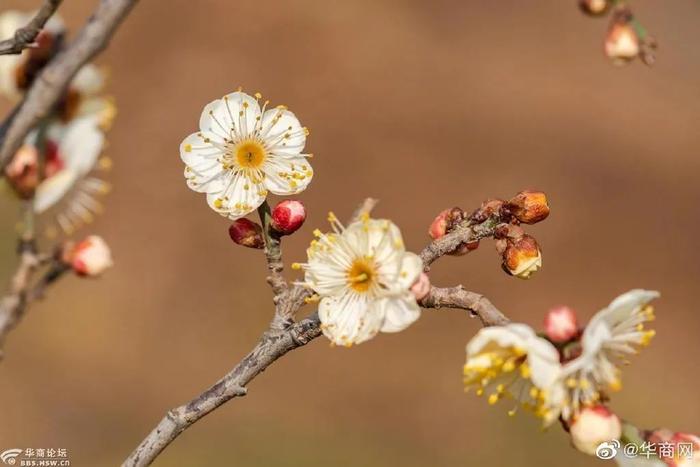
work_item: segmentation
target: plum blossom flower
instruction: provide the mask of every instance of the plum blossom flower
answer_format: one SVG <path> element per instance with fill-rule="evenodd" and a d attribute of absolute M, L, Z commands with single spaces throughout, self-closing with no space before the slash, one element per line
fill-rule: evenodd
<path fill-rule="evenodd" d="M 562 413 L 565 420 L 579 412 L 582 407 L 594 405 L 600 400 L 600 391 L 608 389 L 615 391 L 621 389 L 619 359 L 637 353 L 640 348 L 648 345 L 656 332 L 644 328 L 645 323 L 654 319 L 653 308 L 648 304 L 661 294 L 655 291 L 636 289 L 615 298 L 609 306 L 600 311 L 590 320 L 583 333 L 581 341 L 581 354 L 563 366 L 562 377 L 568 390 L 567 402 Z"/>
<path fill-rule="evenodd" d="M 180 145 L 180 157 L 186 165 L 185 176 L 188 185 L 192 190 L 206 194 L 209 206 L 218 213 L 231 219 L 236 219 L 245 216 L 263 203 L 270 192 L 279 195 L 292 195 L 303 191 L 312 179 L 313 172 L 306 159 L 310 155 L 302 154 L 308 133 L 307 129 L 301 125 L 295 115 L 284 106 L 267 110 L 268 100 L 260 106 L 259 101 L 262 96 L 258 93 L 253 97 L 238 90 L 205 106 L 201 115 L 198 131 L 186 137 Z"/>
<path fill-rule="evenodd" d="M 317 230 L 313 233 L 317 237 L 307 250 L 308 262 L 304 264 L 294 263 L 293 268 L 305 270 L 305 285 L 312 289 L 320 296 L 319 313 L 322 331 L 334 344 L 348 346 L 369 340 L 379 332 L 397 332 L 406 328 L 420 316 L 420 309 L 410 289 L 424 268 L 418 256 L 405 250 L 401 234 L 397 226 L 388 220 L 365 217 L 344 227 L 331 212 L 329 219 L 333 227 L 333 232 L 324 234 Z"/>
<path fill-rule="evenodd" d="M 94 215 L 102 211 L 102 207 L 95 197 L 109 192 L 109 184 L 97 177 L 95 172 L 108 169 L 111 163 L 108 158 L 100 158 L 106 140 L 99 123 L 100 115 L 94 114 L 72 120 L 65 124 L 55 120 L 44 129 L 36 129 L 27 136 L 24 144 L 6 170 L 8 180 L 22 196 L 22 183 L 33 187 L 33 206 L 35 213 L 54 220 L 58 227 L 66 233 L 71 233 L 78 227 L 93 220 Z M 14 168 L 14 159 L 29 160 L 20 178 L 13 178 L 11 172 Z M 56 226 L 47 222 L 46 231 L 47 236 L 55 236 L 57 232 Z M 44 162 L 40 178 L 38 164 L 34 163 L 38 158 L 42 150 Z"/>
<path fill-rule="evenodd" d="M 94 235 L 87 237 L 75 246 L 74 250 L 71 253 L 70 263 L 73 270 L 80 276 L 92 277 L 96 277 L 100 275 L 106 270 L 113 266 L 113 262 L 110 249 L 107 243 L 101 237 Z"/>
<path fill-rule="evenodd" d="M 558 351 L 548 340 L 538 337 L 528 325 L 517 323 L 512 323 L 504 326 L 494 326 L 481 329 L 467 345 L 467 359 L 464 369 L 464 382 L 467 389 L 476 387 L 477 396 L 487 393 L 488 402 L 492 405 L 505 398 L 512 399 L 542 419 L 545 425 L 549 425 L 558 417 L 565 390 L 561 382 L 561 365 Z M 517 409 L 517 404 L 508 414 L 513 416 Z"/>

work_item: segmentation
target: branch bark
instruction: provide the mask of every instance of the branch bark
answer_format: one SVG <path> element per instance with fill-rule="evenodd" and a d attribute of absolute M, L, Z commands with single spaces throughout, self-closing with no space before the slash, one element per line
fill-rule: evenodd
<path fill-rule="evenodd" d="M 0 360 L 4 355 L 2 350 L 6 337 L 19 323 L 24 316 L 30 303 L 37 299 L 42 298 L 48 286 L 62 276 L 64 272 L 68 270 L 67 266 L 54 260 L 46 273 L 36 284 L 32 286 L 32 280 L 37 270 L 50 260 L 37 253 L 33 239 L 22 239 L 19 244 L 20 261 L 17 269 L 12 278 L 9 291 L 0 301 Z"/>
<path fill-rule="evenodd" d="M 56 11 L 62 0 L 45 0 L 41 7 L 36 14 L 27 25 L 17 30 L 12 38 L 0 41 L 0 55 L 6 55 L 19 54 L 26 48 L 31 46 L 47 22 Z"/>
<path fill-rule="evenodd" d="M 289 351 L 305 345 L 321 335 L 320 320 L 317 313 L 295 323 L 291 320 L 311 294 L 307 289 L 294 284 L 281 293 L 275 307 L 275 315 L 284 314 L 291 317 L 284 328 L 278 330 L 273 326 L 263 335 L 252 351 L 237 364 L 234 369 L 209 388 L 188 403 L 171 410 L 165 416 L 123 463 L 121 467 L 138 467 L 150 465 L 182 432 L 229 400 L 247 393 L 246 387 L 254 378 Z M 507 324 L 509 320 L 485 297 L 459 286 L 451 288 L 432 287 L 429 294 L 420 302 L 421 306 L 428 308 L 438 308 L 442 307 L 464 309 L 479 317 L 484 326 Z M 454 233 L 429 244 L 421 254 L 425 267 L 463 242 L 492 235 L 497 221 L 486 220 L 481 226 L 460 226 Z M 376 204 L 376 200 L 368 198 L 354 213 L 351 222 L 370 212 Z M 268 265 L 270 260 L 268 252 Z"/>
<path fill-rule="evenodd" d="M 35 80 L 24 99 L 5 121 L 0 129 L 0 137 L 2 141 L 0 148 L 0 173 L 10 159 L 21 145 L 26 136 L 54 107 L 71 80 L 82 66 L 91 60 L 108 45 L 110 39 L 118 27 L 138 0 L 101 0 L 99 6 L 71 44 L 50 61 Z"/>

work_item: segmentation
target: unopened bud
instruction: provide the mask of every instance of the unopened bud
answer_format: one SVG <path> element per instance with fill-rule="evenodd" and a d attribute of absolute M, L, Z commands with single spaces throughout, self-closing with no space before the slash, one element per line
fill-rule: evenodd
<path fill-rule="evenodd" d="M 78 275 L 92 277 L 98 276 L 113 265 L 110 248 L 104 240 L 98 236 L 92 235 L 87 237 L 76 245 L 69 256 L 71 267 Z"/>
<path fill-rule="evenodd" d="M 613 60 L 613 64 L 622 65 L 636 58 L 640 53 L 640 40 L 634 28 L 631 23 L 632 17 L 631 13 L 627 10 L 616 11 L 606 36 L 604 44 L 604 49 L 606 56 Z"/>
<path fill-rule="evenodd" d="M 566 306 L 559 306 L 549 310 L 545 316 L 544 323 L 545 334 L 550 341 L 558 343 L 563 343 L 568 341 L 575 337 L 578 333 L 578 325 L 576 316 L 574 310 Z"/>
<path fill-rule="evenodd" d="M 506 248 L 502 255 L 503 261 L 503 268 L 509 274 L 523 279 L 527 279 L 535 272 L 540 269 L 542 262 L 541 252 L 535 239 L 529 235 L 525 234 L 521 237 L 517 238 L 512 238 L 508 237 L 506 240 Z"/>
<path fill-rule="evenodd" d="M 306 211 L 304 206 L 300 201 L 294 200 L 284 200 L 276 205 L 272 211 L 271 216 L 272 216 L 271 227 L 277 232 L 282 235 L 290 235 L 300 228 L 304 223 L 306 216 Z"/>
<path fill-rule="evenodd" d="M 663 445 L 675 447 L 675 456 L 672 451 L 670 456 L 662 458 L 668 467 L 697 467 L 700 463 L 700 437 L 689 433 L 673 432 L 667 429 L 657 429 L 647 434 L 646 441 L 651 444 L 659 446 Z"/>
<path fill-rule="evenodd" d="M 454 208 L 442 210 L 429 226 L 428 234 L 432 239 L 436 240 L 446 235 L 456 228 L 466 217 L 464 211 L 458 207 L 452 207 Z M 478 247 L 479 241 L 462 243 L 453 251 L 447 254 L 455 256 L 460 256 L 464 255 Z"/>
<path fill-rule="evenodd" d="M 421 300 L 430 293 L 431 284 L 429 278 L 426 273 L 422 272 L 414 283 L 410 288 L 410 292 L 415 296 L 416 300 Z"/>
<path fill-rule="evenodd" d="M 518 221 L 527 224 L 533 224 L 544 220 L 549 214 L 550 210 L 548 205 L 546 196 L 543 192 L 526 190 L 520 192 L 507 203 L 508 209 Z"/>
<path fill-rule="evenodd" d="M 229 228 L 229 234 L 234 243 L 250 248 L 260 249 L 264 248 L 264 241 L 262 231 L 262 227 L 258 224 L 246 218 L 241 218 L 234 221 Z"/>
<path fill-rule="evenodd" d="M 482 223 L 488 219 L 492 217 L 501 217 L 502 209 L 504 205 L 504 201 L 500 199 L 490 199 L 483 202 L 480 208 L 479 208 L 470 215 L 471 220 L 478 223 Z"/>
<path fill-rule="evenodd" d="M 570 426 L 570 434 L 573 445 L 581 452 L 591 455 L 595 455 L 597 447 L 604 442 L 609 442 L 619 439 L 622 433 L 621 423 L 618 417 L 606 407 L 601 405 L 591 407 L 587 407 L 581 410 Z"/>
<path fill-rule="evenodd" d="M 31 198 L 35 190 L 39 183 L 38 159 L 38 151 L 33 145 L 24 145 L 17 151 L 12 159 L 5 168 L 5 176 L 9 183 L 15 191 L 21 198 L 26 199 Z"/>
<path fill-rule="evenodd" d="M 579 0 L 579 7 L 581 11 L 591 16 L 601 16 L 607 13 L 610 7 L 612 2 L 609 0 Z"/>

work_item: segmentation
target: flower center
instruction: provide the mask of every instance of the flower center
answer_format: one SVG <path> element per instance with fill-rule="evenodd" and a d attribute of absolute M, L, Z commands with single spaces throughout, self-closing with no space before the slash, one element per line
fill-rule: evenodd
<path fill-rule="evenodd" d="M 375 268 L 373 262 L 367 258 L 361 258 L 354 261 L 347 272 L 347 278 L 351 288 L 357 292 L 365 292 L 369 289 L 376 274 Z"/>
<path fill-rule="evenodd" d="M 260 167 L 266 158 L 266 153 L 264 147 L 256 141 L 244 141 L 238 144 L 235 150 L 236 159 L 240 167 L 244 168 L 255 169 Z"/>

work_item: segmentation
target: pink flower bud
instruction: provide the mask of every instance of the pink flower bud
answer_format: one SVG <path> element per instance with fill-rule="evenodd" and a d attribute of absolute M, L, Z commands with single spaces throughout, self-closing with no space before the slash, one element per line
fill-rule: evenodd
<path fill-rule="evenodd" d="M 548 216 L 550 211 L 545 194 L 539 191 L 534 191 L 526 190 L 520 192 L 507 203 L 507 207 L 516 219 L 521 222 L 527 224 L 534 224 L 543 220 Z"/>
<path fill-rule="evenodd" d="M 658 454 L 667 467 L 695 467 L 700 465 L 700 437 L 692 434 L 677 432 L 673 432 L 667 429 L 658 429 L 649 433 L 646 437 L 646 441 L 658 446 L 666 445 L 670 448 L 663 451 L 659 449 Z"/>
<path fill-rule="evenodd" d="M 455 227 L 465 219 L 465 214 L 458 206 L 450 209 L 446 209 L 439 213 L 437 217 L 433 221 L 430 226 L 428 232 L 429 236 L 434 240 L 436 240 L 451 232 Z M 479 244 L 478 240 L 473 242 L 465 243 L 460 244 L 456 249 L 448 254 L 455 256 L 462 256 L 475 249 L 478 248 Z"/>
<path fill-rule="evenodd" d="M 276 205 L 272 211 L 272 218 L 271 225 L 273 229 L 282 235 L 290 235 L 299 229 L 304 223 L 306 216 L 306 211 L 304 206 L 300 201 L 294 200 L 284 200 Z"/>
<path fill-rule="evenodd" d="M 545 334 L 552 342 L 561 343 L 569 341 L 578 334 L 578 325 L 576 316 L 574 310 L 566 306 L 559 306 L 549 310 L 546 315 L 544 321 Z"/>
<path fill-rule="evenodd" d="M 429 278 L 426 274 L 422 272 L 412 286 L 411 285 L 410 291 L 415 297 L 419 301 L 423 299 L 430 292 L 431 284 Z"/>
<path fill-rule="evenodd" d="M 619 439 L 622 433 L 621 423 L 618 417 L 606 407 L 602 405 L 583 408 L 575 418 L 573 422 L 570 426 L 570 433 L 572 442 L 575 447 L 582 452 L 591 455 L 595 455 L 596 449 L 601 443 Z"/>
<path fill-rule="evenodd" d="M 229 228 L 229 235 L 234 243 L 250 248 L 260 249 L 264 248 L 264 241 L 262 231 L 262 227 L 258 224 L 246 218 L 241 218 L 234 221 Z"/>
<path fill-rule="evenodd" d="M 31 197 L 39 183 L 38 159 L 38 151 L 33 145 L 24 145 L 16 152 L 14 156 L 5 168 L 5 175 L 7 180 L 20 198 L 27 199 Z"/>
<path fill-rule="evenodd" d="M 113 265 L 110 248 L 100 236 L 92 235 L 87 237 L 75 246 L 70 255 L 70 264 L 72 268 L 78 275 L 92 277 L 98 276 Z"/>

